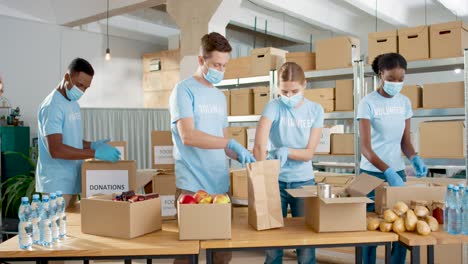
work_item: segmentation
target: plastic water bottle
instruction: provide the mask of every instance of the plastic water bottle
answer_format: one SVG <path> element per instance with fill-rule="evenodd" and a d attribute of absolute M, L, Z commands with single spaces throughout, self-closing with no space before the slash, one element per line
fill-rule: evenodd
<path fill-rule="evenodd" d="M 41 219 L 40 224 L 40 237 L 41 245 L 45 247 L 49 247 L 51 246 L 53 242 L 52 233 L 52 226 L 50 218 L 50 207 L 49 196 L 47 195 L 43 195 L 42 200 L 42 208 L 40 216 Z"/>
<path fill-rule="evenodd" d="M 463 215 L 462 224 L 463 222 L 462 232 L 464 235 L 468 235 L 468 189 L 465 189 L 465 193 L 463 197 Z"/>
<path fill-rule="evenodd" d="M 53 242 L 57 242 L 59 238 L 59 221 L 57 211 L 57 202 L 56 193 L 50 193 L 50 218 L 52 226 L 52 236 Z"/>
<path fill-rule="evenodd" d="M 61 191 L 57 191 L 57 213 L 59 220 L 59 237 L 60 239 L 64 239 L 66 237 L 67 231 L 66 213 L 65 212 L 66 204 L 65 200 Z"/>
<path fill-rule="evenodd" d="M 39 226 L 40 220 L 41 207 L 41 203 L 39 199 L 39 194 L 34 194 L 32 198 L 31 207 L 31 220 L 33 232 L 33 244 L 40 244 L 40 230 Z"/>
<path fill-rule="evenodd" d="M 446 191 L 444 199 L 444 223 L 443 227 L 446 232 L 448 231 L 448 213 L 450 209 L 449 206 L 449 201 L 451 200 L 452 192 L 451 192 L 454 186 L 451 184 L 449 184 Z"/>
<path fill-rule="evenodd" d="M 21 203 L 19 208 L 18 215 L 20 221 L 18 227 L 18 231 L 19 247 L 22 249 L 31 249 L 32 245 L 32 225 L 30 220 L 31 216 L 31 206 L 30 206 L 28 197 L 22 197 L 21 199 Z"/>
<path fill-rule="evenodd" d="M 461 183 L 458 185 L 459 189 L 459 190 L 461 197 L 463 197 L 465 193 L 465 185 L 462 183 Z"/>
<path fill-rule="evenodd" d="M 452 193 L 451 198 L 449 203 L 448 224 L 448 233 L 455 235 L 460 234 L 461 232 L 461 204 L 458 185 L 456 186 L 452 189 Z"/>

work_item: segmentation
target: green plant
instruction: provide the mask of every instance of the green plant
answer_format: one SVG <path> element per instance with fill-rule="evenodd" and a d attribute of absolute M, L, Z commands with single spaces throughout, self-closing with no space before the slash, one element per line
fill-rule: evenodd
<path fill-rule="evenodd" d="M 21 197 L 27 197 L 31 198 L 32 195 L 35 191 L 35 174 L 36 164 L 31 158 L 24 154 L 19 152 L 5 152 L 4 155 L 16 155 L 23 158 L 30 164 L 33 169 L 29 171 L 29 174 L 25 174 L 17 175 L 7 179 L 6 181 L 0 184 L 0 189 L 2 190 L 2 194 L 0 198 L 0 204 L 1 206 L 5 205 L 5 210 L 3 210 L 4 214 L 7 215 L 9 209 L 15 210 L 15 209 L 19 208 Z M 6 201 L 6 204 L 3 203 Z"/>

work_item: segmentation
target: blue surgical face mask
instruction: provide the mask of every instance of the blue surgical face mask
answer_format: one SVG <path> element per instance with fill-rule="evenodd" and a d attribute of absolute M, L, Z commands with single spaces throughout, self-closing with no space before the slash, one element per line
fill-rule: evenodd
<path fill-rule="evenodd" d="M 281 95 L 280 98 L 281 102 L 283 102 L 286 106 L 290 108 L 294 108 L 300 103 L 303 98 L 302 92 L 297 94 L 290 97 L 285 96 Z"/>
<path fill-rule="evenodd" d="M 223 80 L 224 76 L 224 72 L 208 67 L 208 70 L 206 74 L 204 72 L 203 74 L 204 78 L 210 83 L 214 85 L 218 84 L 219 83 Z"/>
<path fill-rule="evenodd" d="M 403 88 L 403 82 L 394 82 L 384 81 L 384 85 L 383 88 L 386 93 L 392 97 L 398 94 Z"/>
<path fill-rule="evenodd" d="M 70 99 L 72 101 L 77 101 L 81 98 L 84 93 L 84 92 L 79 89 L 76 85 L 72 85 L 74 86 L 70 89 L 67 89 L 66 87 L 66 94 L 69 100 Z"/>

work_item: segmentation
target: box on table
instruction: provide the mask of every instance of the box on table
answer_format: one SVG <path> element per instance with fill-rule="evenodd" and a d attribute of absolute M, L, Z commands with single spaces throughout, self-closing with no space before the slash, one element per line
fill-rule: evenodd
<path fill-rule="evenodd" d="M 360 43 L 359 39 L 347 36 L 335 37 L 337 38 L 325 39 L 316 41 L 316 66 L 317 70 L 325 70 L 343 68 L 348 68 L 353 66 L 353 62 L 360 59 Z"/>
<path fill-rule="evenodd" d="M 464 158 L 466 147 L 464 143 L 465 133 L 464 121 L 460 120 L 450 120 L 448 121 L 433 121 L 421 123 L 419 128 L 420 152 L 421 157 L 428 158 Z"/>
<path fill-rule="evenodd" d="M 174 169 L 174 164 L 175 162 L 173 156 L 173 148 L 172 135 L 170 131 L 151 131 L 151 141 L 152 149 L 151 153 L 152 157 L 152 169 Z"/>
<path fill-rule="evenodd" d="M 317 188 L 288 189 L 287 192 L 294 197 L 299 198 L 305 198 L 305 220 L 307 225 L 311 226 L 315 232 L 337 232 L 360 231 L 366 231 L 366 203 L 372 203 L 372 200 L 366 197 L 367 194 L 383 183 L 383 180 L 377 178 L 366 174 L 361 174 L 344 189 L 348 192 L 352 197 L 334 198 L 321 198 L 317 197 Z"/>
<path fill-rule="evenodd" d="M 415 109 L 420 108 L 424 105 L 422 104 L 423 100 L 423 91 L 421 86 L 419 85 L 407 85 L 402 89 L 401 94 L 405 95 L 411 102 L 412 108 Z"/>
<path fill-rule="evenodd" d="M 127 160 L 127 142 L 125 141 L 109 141 L 108 144 L 115 147 L 120 151 L 121 155 L 120 160 Z"/>
<path fill-rule="evenodd" d="M 152 184 L 153 192 L 160 194 L 161 206 L 161 213 L 163 220 L 168 220 L 175 219 L 177 211 L 175 207 L 176 179 L 174 171 L 166 171 L 160 170 L 155 173 L 152 180 Z"/>
<path fill-rule="evenodd" d="M 132 203 L 128 202 L 118 202 L 112 201 L 112 195 L 105 195 L 101 196 L 97 196 L 82 199 L 80 203 L 81 217 L 81 229 L 83 233 L 101 236 L 113 237 L 127 239 L 131 239 L 146 234 L 154 232 L 162 229 L 161 206 L 161 200 L 158 198 Z"/>
<path fill-rule="evenodd" d="M 354 81 L 352 80 L 337 80 L 336 82 L 335 95 L 335 110 L 338 111 L 350 111 L 354 110 Z"/>
<path fill-rule="evenodd" d="M 253 89 L 254 103 L 254 115 L 261 115 L 263 112 L 263 110 L 270 100 L 270 88 L 268 87 L 257 87 Z"/>
<path fill-rule="evenodd" d="M 462 21 L 453 21 L 453 22 L 431 25 L 430 28 L 430 58 L 440 58 L 463 57 L 464 55 L 464 49 L 468 48 L 468 26 Z"/>
<path fill-rule="evenodd" d="M 330 154 L 331 150 L 331 134 L 335 134 L 344 133 L 344 125 L 337 125 L 333 126 L 324 126 L 322 129 L 322 133 L 319 144 L 316 149 L 315 153 L 318 154 Z"/>
<path fill-rule="evenodd" d="M 248 188 L 247 177 L 247 173 L 246 169 L 238 169 L 234 170 L 231 170 L 231 174 L 232 198 L 234 199 L 243 200 L 247 200 L 248 198 Z"/>
<path fill-rule="evenodd" d="M 232 116 L 252 115 L 254 112 L 254 102 L 253 93 L 252 89 L 246 88 L 242 88 L 244 89 L 232 89 L 230 99 L 231 97 L 230 110 Z"/>
<path fill-rule="evenodd" d="M 241 57 L 230 59 L 226 66 L 226 69 L 224 75 L 224 79 L 229 79 L 244 78 L 253 76 L 252 74 L 251 61 L 251 57 L 249 56 L 244 56 L 246 57 Z"/>
<path fill-rule="evenodd" d="M 247 128 L 245 127 L 228 127 L 227 130 L 228 130 L 229 138 L 235 139 L 238 143 L 239 142 L 242 146 L 247 147 L 247 136 L 246 132 Z"/>
<path fill-rule="evenodd" d="M 398 37 L 397 30 L 388 30 L 390 31 L 378 32 L 373 32 L 368 34 L 368 64 L 372 64 L 375 58 L 379 55 L 387 53 L 398 53 Z"/>
<path fill-rule="evenodd" d="M 354 134 L 346 133 L 348 134 L 332 134 L 331 137 L 331 154 L 344 155 L 350 155 L 354 154 Z"/>
<path fill-rule="evenodd" d="M 425 84 L 423 87 L 423 104 L 424 108 L 464 108 L 464 82 L 449 82 L 447 83 Z"/>
<path fill-rule="evenodd" d="M 285 61 L 285 56 L 288 51 L 270 47 L 265 48 L 260 48 L 252 50 L 251 55 L 251 71 L 253 76 L 260 76 L 269 75 L 270 70 L 275 70 L 280 68 Z"/>
<path fill-rule="evenodd" d="M 316 54 L 312 52 L 289 52 L 287 53 L 286 54 L 286 62 L 293 62 L 299 65 L 305 72 L 307 71 L 311 71 L 316 70 Z"/>
<path fill-rule="evenodd" d="M 230 90 L 222 90 L 222 91 L 224 94 L 226 98 L 226 111 L 228 116 L 230 116 L 230 100 L 231 102 L 230 94 Z"/>
<path fill-rule="evenodd" d="M 177 208 L 178 217 L 179 235 L 179 240 L 201 240 L 224 239 L 231 239 L 231 212 L 232 208 L 230 203 L 228 204 L 182 204 L 178 203 Z"/>
<path fill-rule="evenodd" d="M 418 27 L 398 29 L 398 39 L 399 47 L 398 45 L 399 53 L 408 61 L 422 60 L 429 59 L 429 26 L 418 26 Z"/>
<path fill-rule="evenodd" d="M 96 195 L 120 193 L 131 190 L 135 190 L 138 186 L 136 186 L 136 161 L 118 161 L 114 163 L 110 162 L 94 160 L 87 160 L 83 162 L 81 170 L 82 172 L 82 197 L 87 198 Z"/>

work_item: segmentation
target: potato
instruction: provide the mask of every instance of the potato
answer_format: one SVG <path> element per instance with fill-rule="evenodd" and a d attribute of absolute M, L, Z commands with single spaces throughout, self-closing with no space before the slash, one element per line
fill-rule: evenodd
<path fill-rule="evenodd" d="M 405 226 L 405 224 L 403 218 L 399 218 L 393 223 L 392 227 L 393 231 L 397 233 L 401 233 L 406 231 Z"/>
<path fill-rule="evenodd" d="M 405 227 L 407 231 L 415 231 L 418 219 L 417 218 L 415 214 L 412 210 L 408 210 L 406 214 L 405 223 Z"/>
<path fill-rule="evenodd" d="M 398 217 L 391 209 L 388 209 L 384 211 L 384 220 L 389 223 L 393 223 Z"/>
<path fill-rule="evenodd" d="M 380 231 L 385 232 L 390 232 L 392 229 L 392 225 L 394 224 L 390 223 L 387 222 L 383 221 L 382 221 L 379 226 L 380 227 Z"/>
<path fill-rule="evenodd" d="M 393 210 L 397 215 L 401 216 L 406 213 L 408 209 L 409 209 L 407 204 L 401 201 L 399 201 L 394 205 Z"/>
<path fill-rule="evenodd" d="M 419 217 L 427 217 L 425 216 L 429 215 L 429 209 L 428 211 L 427 207 L 421 206 L 415 206 L 414 211 L 415 215 Z"/>
<path fill-rule="evenodd" d="M 427 216 L 425 220 L 428 224 L 432 232 L 438 231 L 439 227 L 439 223 L 438 223 L 437 219 L 432 216 Z"/>
<path fill-rule="evenodd" d="M 428 224 L 424 221 L 418 221 L 417 224 L 417 230 L 418 234 L 423 235 L 425 236 L 430 234 L 431 233 L 431 229 Z"/>
<path fill-rule="evenodd" d="M 381 220 L 376 218 L 369 218 L 367 222 L 367 230 L 372 231 L 374 231 L 378 229 L 380 224 Z"/>

